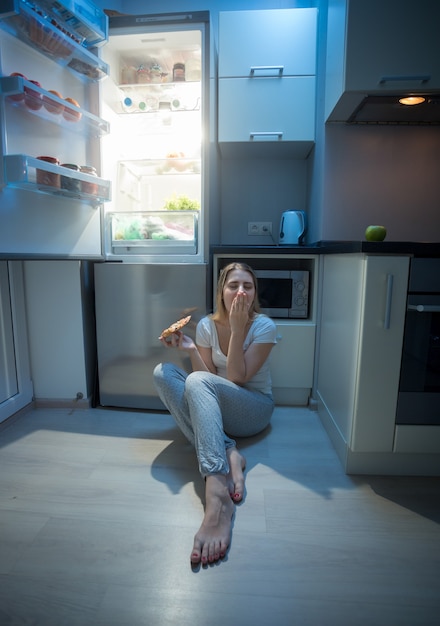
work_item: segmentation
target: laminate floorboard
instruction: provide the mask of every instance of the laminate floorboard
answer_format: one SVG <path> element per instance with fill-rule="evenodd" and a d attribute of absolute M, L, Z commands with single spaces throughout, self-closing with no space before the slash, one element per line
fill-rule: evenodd
<path fill-rule="evenodd" d="M 440 477 L 346 476 L 316 413 L 304 408 L 276 407 L 271 427 L 259 436 L 238 442 L 247 460 L 245 501 L 235 511 L 232 544 L 226 558 L 217 564 L 191 569 L 189 559 L 193 536 L 203 517 L 203 486 L 193 451 L 167 413 L 103 409 L 33 409 L 1 425 L 0 433 L 0 626 L 218 626 L 244 624 L 263 626 L 428 626 L 440 623 Z"/>

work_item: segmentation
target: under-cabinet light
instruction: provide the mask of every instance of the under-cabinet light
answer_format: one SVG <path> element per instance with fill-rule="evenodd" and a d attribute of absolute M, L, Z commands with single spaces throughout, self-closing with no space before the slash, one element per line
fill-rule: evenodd
<path fill-rule="evenodd" d="M 399 98 L 399 103 L 405 105 L 411 106 L 413 105 L 417 105 L 422 103 L 425 102 L 425 98 L 420 96 L 408 96 L 400 99 Z"/>

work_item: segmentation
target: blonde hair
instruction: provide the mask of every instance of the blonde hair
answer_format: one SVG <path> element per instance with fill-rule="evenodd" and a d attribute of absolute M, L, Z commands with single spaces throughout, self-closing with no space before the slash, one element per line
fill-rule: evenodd
<path fill-rule="evenodd" d="M 217 285 L 216 300 L 216 309 L 211 317 L 216 321 L 225 319 L 228 315 L 223 298 L 223 292 L 230 272 L 234 270 L 241 270 L 251 274 L 255 290 L 255 297 L 249 308 L 249 318 L 252 319 L 255 313 L 260 313 L 260 308 L 258 296 L 258 281 L 255 272 L 250 266 L 245 263 L 237 262 L 232 262 L 223 268 L 220 273 Z"/>

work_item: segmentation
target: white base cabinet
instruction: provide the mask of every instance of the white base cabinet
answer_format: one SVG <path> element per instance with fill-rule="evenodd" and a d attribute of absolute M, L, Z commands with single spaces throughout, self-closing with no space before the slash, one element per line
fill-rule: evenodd
<path fill-rule="evenodd" d="M 440 475 L 440 457 L 432 444 L 413 453 L 407 439 L 412 437 L 408 430 L 405 446 L 403 439 L 403 429 L 395 425 L 404 326 L 409 265 L 409 257 L 374 256 L 360 255 L 326 255 L 322 262 L 322 291 L 319 354 L 316 389 L 319 415 L 333 442 L 346 472 L 350 474 L 415 474 Z"/>
<path fill-rule="evenodd" d="M 308 405 L 313 382 L 316 324 L 312 322 L 300 322 L 275 320 L 277 329 L 277 344 L 271 351 L 271 370 L 273 386 L 273 395 L 277 405 Z"/>

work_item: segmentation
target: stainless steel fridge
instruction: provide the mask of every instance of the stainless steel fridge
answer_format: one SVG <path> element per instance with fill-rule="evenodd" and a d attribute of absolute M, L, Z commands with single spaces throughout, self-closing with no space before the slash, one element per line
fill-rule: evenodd
<path fill-rule="evenodd" d="M 103 263 L 95 265 L 96 318 L 99 378 L 99 400 L 101 405 L 108 406 L 147 409 L 165 409 L 157 396 L 153 383 L 152 373 L 156 364 L 163 360 L 172 361 L 189 371 L 189 361 L 183 352 L 165 348 L 158 339 L 162 330 L 178 319 L 191 314 L 191 320 L 185 332 L 194 338 L 196 322 L 206 313 L 205 289 L 206 279 L 206 264 L 188 265 L 115 263 Z"/>
<path fill-rule="evenodd" d="M 158 338 L 162 330 L 182 316 L 192 315 L 188 333 L 194 333 L 196 323 L 206 312 L 207 256 L 207 153 L 209 146 L 209 12 L 114 17 L 109 20 L 109 42 L 102 48 L 101 57 L 110 69 L 109 78 L 101 84 L 100 115 L 110 121 L 111 133 L 102 140 L 102 174 L 113 181 L 113 194 L 104 211 L 104 239 L 105 263 L 95 265 L 95 291 L 99 390 L 100 405 L 148 409 L 164 409 L 155 391 L 152 378 L 153 367 L 161 360 L 171 360 L 188 369 L 188 363 L 183 354 L 163 347 Z"/>

